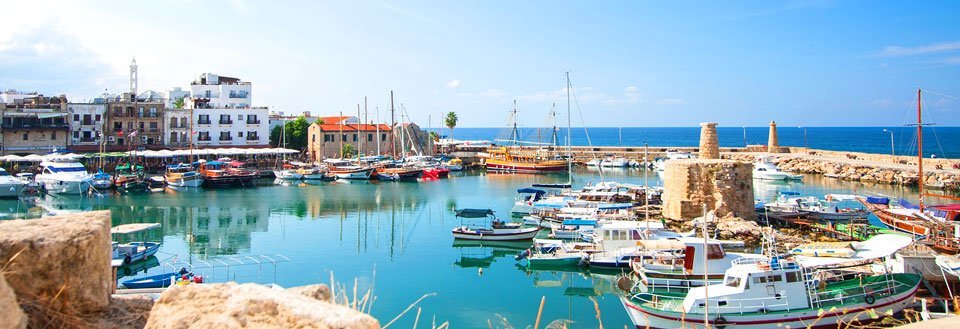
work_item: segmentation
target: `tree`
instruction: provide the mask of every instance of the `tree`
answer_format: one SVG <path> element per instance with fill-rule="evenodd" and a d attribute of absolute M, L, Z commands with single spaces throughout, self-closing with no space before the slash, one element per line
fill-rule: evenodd
<path fill-rule="evenodd" d="M 344 158 L 348 158 L 353 156 L 355 151 L 353 145 L 351 144 L 343 144 L 342 151 L 342 157 Z"/>
<path fill-rule="evenodd" d="M 453 130 L 456 126 L 458 122 L 458 118 L 456 113 L 451 111 L 447 113 L 444 119 L 445 126 L 449 128 L 450 130 L 450 139 L 453 139 Z"/>
<path fill-rule="evenodd" d="M 269 139 L 270 141 L 270 145 L 274 147 L 285 147 L 291 149 L 303 151 L 306 148 L 307 144 L 309 125 L 305 117 L 301 116 L 294 120 L 287 122 L 282 126 L 285 131 L 285 136 L 283 136 L 283 131 L 281 131 L 281 126 L 274 127 L 271 131 Z"/>
<path fill-rule="evenodd" d="M 435 142 L 439 142 L 439 135 L 438 133 L 434 131 L 430 131 L 429 133 L 429 137 Z"/>
<path fill-rule="evenodd" d="M 180 110 L 178 109 L 183 109 L 185 102 L 183 97 L 178 97 L 173 103 L 174 108 Z"/>

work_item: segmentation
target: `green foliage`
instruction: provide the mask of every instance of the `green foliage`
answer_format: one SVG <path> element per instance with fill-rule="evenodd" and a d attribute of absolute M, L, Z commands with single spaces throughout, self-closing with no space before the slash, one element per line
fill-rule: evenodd
<path fill-rule="evenodd" d="M 439 140 L 439 135 L 438 133 L 434 131 L 430 131 L 429 134 L 430 137 L 434 142 L 438 142 Z"/>
<path fill-rule="evenodd" d="M 173 103 L 174 108 L 177 109 L 183 109 L 185 102 L 183 97 L 178 97 Z"/>
<path fill-rule="evenodd" d="M 451 111 L 447 113 L 444 119 L 445 126 L 449 128 L 450 130 L 450 137 L 452 140 L 453 136 L 453 130 L 456 126 L 458 122 L 458 118 L 456 113 Z"/>
<path fill-rule="evenodd" d="M 351 144 L 343 144 L 342 151 L 342 157 L 344 158 L 348 158 L 354 156 L 355 154 L 354 146 Z"/>
<path fill-rule="evenodd" d="M 301 116 L 294 120 L 287 122 L 283 126 L 286 133 L 285 140 L 286 140 L 285 147 L 291 149 L 303 151 L 307 145 L 309 124 L 305 117 Z M 270 133 L 270 145 L 274 147 L 284 147 L 283 142 L 284 137 L 280 126 L 276 126 Z"/>

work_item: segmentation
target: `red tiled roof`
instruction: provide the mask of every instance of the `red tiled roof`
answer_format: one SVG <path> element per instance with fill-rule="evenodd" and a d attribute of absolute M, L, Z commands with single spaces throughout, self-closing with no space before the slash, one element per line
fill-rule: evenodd
<path fill-rule="evenodd" d="M 351 118 L 350 116 L 331 116 L 327 117 L 321 117 L 317 120 L 326 124 L 338 124 L 342 121 Z"/>
<path fill-rule="evenodd" d="M 379 125 L 379 131 L 385 132 L 389 132 L 391 129 L 389 125 L 383 124 L 379 124 L 375 125 L 371 124 L 342 124 L 344 125 L 336 124 L 325 124 L 317 124 L 322 132 L 338 132 L 342 130 L 344 132 L 354 132 L 358 130 L 368 132 L 373 132 L 377 131 Z"/>

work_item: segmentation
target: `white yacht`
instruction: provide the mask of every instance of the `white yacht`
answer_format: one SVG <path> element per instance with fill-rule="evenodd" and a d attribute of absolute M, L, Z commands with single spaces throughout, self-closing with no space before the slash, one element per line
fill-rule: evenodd
<path fill-rule="evenodd" d="M 801 180 L 802 176 L 800 175 L 792 174 L 781 171 L 773 162 L 773 158 L 768 156 L 760 156 L 756 158 L 753 170 L 753 178 L 763 180 L 777 180 L 781 181 L 794 180 Z"/>
<path fill-rule="evenodd" d="M 24 181 L 18 178 L 11 175 L 4 169 L 0 167 L 0 198 L 17 198 L 22 192 L 26 184 Z"/>
<path fill-rule="evenodd" d="M 47 193 L 54 194 L 74 194 L 78 195 L 86 193 L 91 186 L 92 176 L 87 172 L 85 167 L 75 159 L 69 158 L 48 158 L 40 163 L 40 174 L 36 175 L 35 179 L 38 183 Z"/>
<path fill-rule="evenodd" d="M 687 152 L 683 152 L 676 150 L 667 150 L 664 158 L 658 160 L 655 164 L 656 169 L 659 173 L 665 171 L 666 167 L 666 163 L 670 160 L 685 159 L 693 159 L 698 157 L 691 153 Z"/>

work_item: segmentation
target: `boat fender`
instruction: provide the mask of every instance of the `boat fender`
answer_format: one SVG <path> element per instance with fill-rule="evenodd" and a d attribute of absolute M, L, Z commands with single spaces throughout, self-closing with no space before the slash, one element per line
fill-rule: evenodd
<path fill-rule="evenodd" d="M 516 257 L 515 255 L 515 260 L 518 261 L 523 259 L 529 256 L 530 254 L 530 249 L 526 249 L 518 253 Z"/>
<path fill-rule="evenodd" d="M 623 291 L 626 292 L 630 292 L 634 285 L 630 277 L 623 275 L 617 280 L 617 287 Z"/>
<path fill-rule="evenodd" d="M 722 316 L 718 316 L 713 322 L 715 327 L 719 329 L 723 329 L 726 327 L 727 323 L 726 319 Z"/>
<path fill-rule="evenodd" d="M 197 275 L 198 276 L 194 276 L 193 281 L 195 283 L 203 283 L 203 276 Z"/>
<path fill-rule="evenodd" d="M 864 302 L 871 305 L 875 303 L 875 297 L 872 293 L 870 294 L 866 294 L 864 297 Z"/>
<path fill-rule="evenodd" d="M 578 266 L 582 267 L 586 267 L 589 266 L 589 260 L 585 257 L 583 258 L 581 258 L 578 263 Z"/>

